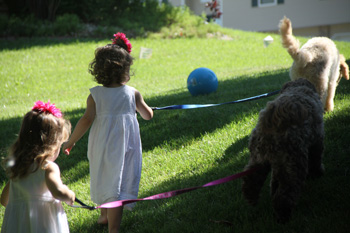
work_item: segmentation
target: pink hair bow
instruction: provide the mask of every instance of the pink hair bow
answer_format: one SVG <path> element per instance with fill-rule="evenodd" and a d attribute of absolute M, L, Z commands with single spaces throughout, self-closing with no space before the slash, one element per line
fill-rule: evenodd
<path fill-rule="evenodd" d="M 130 42 L 124 33 L 119 32 L 113 35 L 114 37 L 115 38 L 111 39 L 113 41 L 112 44 L 117 44 L 117 40 L 119 39 L 123 40 L 123 41 L 127 47 L 127 51 L 130 55 L 132 46 Z"/>
<path fill-rule="evenodd" d="M 62 117 L 62 113 L 61 113 L 60 109 L 59 109 L 54 105 L 56 104 L 50 104 L 50 100 L 49 99 L 47 103 L 43 103 L 42 101 L 37 101 L 33 107 L 32 110 L 42 112 L 49 113 L 59 118 Z"/>

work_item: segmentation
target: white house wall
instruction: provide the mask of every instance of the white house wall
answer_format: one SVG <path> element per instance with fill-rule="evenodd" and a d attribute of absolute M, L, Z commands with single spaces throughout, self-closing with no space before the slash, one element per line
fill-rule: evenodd
<path fill-rule="evenodd" d="M 331 37 L 335 34 L 344 33 L 350 33 L 350 0 L 284 0 L 284 3 L 273 6 L 265 7 L 252 7 L 252 0 L 221 0 L 223 4 L 222 25 L 224 27 L 249 31 L 277 31 L 279 22 L 282 17 L 286 16 L 290 18 L 292 22 L 295 35 L 314 36 L 327 36 Z M 205 6 L 205 1 L 201 0 L 184 0 L 185 3 L 195 14 L 200 15 L 206 11 Z M 179 2 L 176 0 L 169 0 L 170 2 Z"/>
<path fill-rule="evenodd" d="M 285 0 L 283 4 L 279 4 L 275 6 L 267 7 L 252 7 L 252 0 L 224 0 L 223 25 L 225 27 L 253 31 L 267 31 L 276 30 L 279 20 L 285 15 L 291 19 L 294 28 L 301 28 L 328 25 L 350 23 L 350 0 Z"/>

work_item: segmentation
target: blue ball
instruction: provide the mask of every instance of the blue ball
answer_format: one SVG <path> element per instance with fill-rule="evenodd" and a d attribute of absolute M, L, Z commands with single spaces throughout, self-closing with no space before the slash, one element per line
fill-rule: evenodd
<path fill-rule="evenodd" d="M 218 80 L 214 72 L 207 68 L 205 68 L 201 67 L 203 68 L 198 68 L 192 71 L 189 76 L 187 80 L 187 87 L 192 96 L 200 95 L 204 94 L 208 94 L 217 90 L 218 84 Z"/>

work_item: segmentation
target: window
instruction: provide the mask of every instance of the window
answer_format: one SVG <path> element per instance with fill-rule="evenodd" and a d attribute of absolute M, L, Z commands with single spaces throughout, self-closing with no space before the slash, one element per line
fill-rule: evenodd
<path fill-rule="evenodd" d="M 268 6 L 273 6 L 277 4 L 276 1 L 277 0 L 258 0 L 258 5 L 259 7 Z"/>
<path fill-rule="evenodd" d="M 284 0 L 252 0 L 252 7 L 261 7 L 274 6 L 278 4 L 283 4 L 284 2 Z"/>

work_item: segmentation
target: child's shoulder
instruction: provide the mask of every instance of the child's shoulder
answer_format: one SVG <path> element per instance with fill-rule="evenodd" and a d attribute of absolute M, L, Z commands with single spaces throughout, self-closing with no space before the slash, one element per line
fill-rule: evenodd
<path fill-rule="evenodd" d="M 102 86 L 98 86 L 100 85 L 96 86 L 95 86 L 89 89 L 90 91 L 94 90 L 101 89 L 104 87 Z"/>
<path fill-rule="evenodd" d="M 60 171 L 59 167 L 55 162 L 51 161 L 46 161 L 44 165 L 42 167 L 43 170 L 46 170 L 46 172 L 57 172 L 57 171 L 59 172 Z"/>
<path fill-rule="evenodd" d="M 124 85 L 125 87 L 126 88 L 130 90 L 135 92 L 136 91 L 138 90 L 134 87 L 128 85 Z"/>

